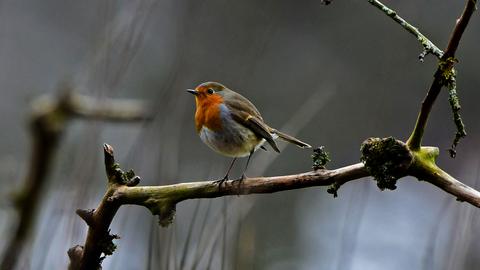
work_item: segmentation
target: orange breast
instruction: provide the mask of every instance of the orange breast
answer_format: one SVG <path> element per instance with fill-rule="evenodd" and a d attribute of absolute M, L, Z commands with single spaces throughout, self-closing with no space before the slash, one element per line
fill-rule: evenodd
<path fill-rule="evenodd" d="M 211 95 L 213 96 L 202 97 L 198 97 L 196 100 L 197 110 L 196 108 L 195 118 L 196 128 L 197 134 L 201 129 L 204 125 L 212 131 L 220 131 L 222 128 L 221 111 L 220 106 L 223 101 L 222 97 L 218 95 Z"/>

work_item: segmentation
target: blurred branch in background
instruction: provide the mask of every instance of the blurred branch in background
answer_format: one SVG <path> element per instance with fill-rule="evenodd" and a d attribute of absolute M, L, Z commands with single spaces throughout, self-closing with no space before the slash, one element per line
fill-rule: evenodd
<path fill-rule="evenodd" d="M 30 118 L 30 131 L 32 142 L 32 149 L 28 172 L 24 181 L 24 186 L 15 194 L 14 204 L 18 211 L 18 220 L 13 227 L 14 233 L 6 246 L 0 268 L 4 270 L 14 269 L 17 261 L 21 255 L 30 232 L 35 222 L 36 213 L 40 206 L 42 191 L 47 182 L 47 177 L 49 173 L 62 136 L 70 120 L 77 118 L 93 120 L 132 122 L 150 119 L 145 103 L 132 100 L 120 100 L 108 99 L 98 100 L 94 98 L 74 93 L 69 85 L 64 84 L 60 88 L 60 94 L 55 97 L 41 97 L 34 101 Z"/>

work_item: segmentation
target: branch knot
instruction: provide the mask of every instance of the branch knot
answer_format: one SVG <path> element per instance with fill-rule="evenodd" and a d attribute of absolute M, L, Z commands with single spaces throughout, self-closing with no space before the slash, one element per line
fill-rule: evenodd
<path fill-rule="evenodd" d="M 388 189 L 392 190 L 396 189 L 396 181 L 407 174 L 407 170 L 412 163 L 413 157 L 405 143 L 392 137 L 388 137 L 386 138 L 370 138 L 364 141 L 361 146 L 361 154 L 362 152 L 361 160 L 365 165 L 366 170 L 374 177 L 380 190 Z"/>

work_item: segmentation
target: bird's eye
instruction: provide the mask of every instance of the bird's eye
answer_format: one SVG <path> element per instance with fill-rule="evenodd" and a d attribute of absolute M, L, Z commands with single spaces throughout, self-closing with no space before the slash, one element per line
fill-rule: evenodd
<path fill-rule="evenodd" d="M 214 90 L 210 88 L 207 90 L 208 94 L 213 94 L 214 92 Z"/>

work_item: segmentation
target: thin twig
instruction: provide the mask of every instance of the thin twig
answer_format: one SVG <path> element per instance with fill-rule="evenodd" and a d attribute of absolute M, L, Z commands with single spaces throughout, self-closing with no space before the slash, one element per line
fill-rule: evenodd
<path fill-rule="evenodd" d="M 424 35 L 419 31 L 417 27 L 413 26 L 397 14 L 397 12 L 388 7 L 379 1 L 375 0 L 368 0 L 368 2 L 374 6 L 379 9 L 392 19 L 399 24 L 410 33 L 416 37 L 423 47 L 424 51 L 420 54 L 419 58 L 423 61 L 423 58 L 429 53 L 434 55 L 440 59 L 443 55 L 443 51 L 441 50 L 432 42 Z"/>
<path fill-rule="evenodd" d="M 456 61 L 454 60 L 455 53 L 459 45 L 460 40 L 464 32 L 473 13 L 476 9 L 476 0 L 467 0 L 466 4 L 461 16 L 457 21 L 451 36 L 446 50 L 440 61 L 440 63 L 435 73 L 434 80 L 422 104 L 415 126 L 411 135 L 407 142 L 408 146 L 413 150 L 416 150 L 420 148 L 423 136 L 427 123 L 430 112 L 441 89 L 445 82 L 446 77 L 449 77 L 454 71 L 453 66 Z"/>

